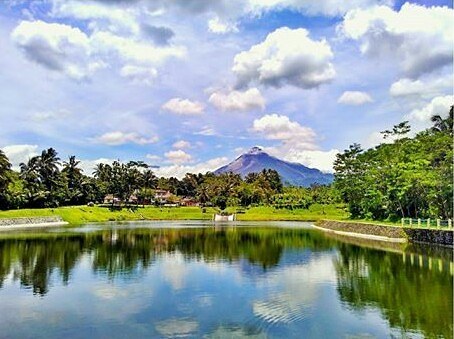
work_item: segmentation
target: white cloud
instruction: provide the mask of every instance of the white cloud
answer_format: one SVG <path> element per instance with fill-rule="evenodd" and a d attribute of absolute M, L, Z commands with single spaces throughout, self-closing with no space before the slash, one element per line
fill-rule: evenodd
<path fill-rule="evenodd" d="M 377 146 L 380 144 L 387 144 L 392 143 L 398 139 L 400 137 L 391 135 L 384 139 L 383 134 L 379 132 L 372 132 L 367 138 L 364 144 L 364 146 L 369 148 Z"/>
<path fill-rule="evenodd" d="M 441 78 L 437 76 L 435 79 L 425 80 L 414 80 L 407 78 L 402 78 L 395 82 L 391 85 L 389 90 L 390 94 L 394 97 L 417 96 L 433 96 L 434 94 L 442 92 L 444 90 L 452 89 L 453 79 L 452 74 Z"/>
<path fill-rule="evenodd" d="M 354 106 L 362 105 L 364 104 L 373 102 L 373 100 L 369 94 L 365 92 L 357 91 L 346 91 L 338 98 L 338 103 L 340 103 L 348 105 L 356 105 Z"/>
<path fill-rule="evenodd" d="M 133 65 L 124 65 L 120 71 L 120 75 L 131 80 L 134 83 L 141 83 L 147 85 L 152 85 L 154 81 L 158 74 L 157 70 L 152 67 L 145 67 Z"/>
<path fill-rule="evenodd" d="M 261 84 L 277 87 L 285 85 L 291 85 L 302 88 L 314 88 L 331 81 L 335 76 L 335 72 L 332 62 L 333 54 L 330 46 L 326 40 L 315 41 L 310 38 L 307 30 L 302 28 L 296 29 L 291 29 L 287 27 L 282 27 L 269 34 L 264 41 L 251 47 L 248 51 L 244 51 L 238 54 L 234 58 L 234 65 L 232 69 L 236 75 L 240 86 L 244 86 L 252 82 L 257 82 Z"/>
<path fill-rule="evenodd" d="M 64 109 L 59 109 L 61 110 L 51 111 L 41 111 L 32 113 L 29 117 L 34 121 L 37 122 L 43 122 L 51 120 L 61 119 L 69 116 L 72 113 L 68 110 Z"/>
<path fill-rule="evenodd" d="M 398 12 L 387 6 L 377 6 L 365 9 L 356 9 L 347 13 L 343 22 L 339 27 L 339 31 L 349 38 L 360 41 L 362 53 L 379 58 L 388 57 L 387 62 L 397 62 L 401 70 L 407 77 L 416 78 L 448 64 L 452 64 L 453 55 L 452 46 L 454 27 L 453 10 L 447 7 L 427 7 L 409 3 L 405 3 Z"/>
<path fill-rule="evenodd" d="M 334 173 L 333 166 L 334 162 L 339 151 L 338 149 L 332 149 L 328 151 L 310 150 L 303 150 L 301 151 L 295 148 L 290 148 L 285 154 L 281 154 L 285 160 L 300 163 L 311 168 L 316 168 L 326 173 Z"/>
<path fill-rule="evenodd" d="M 115 32 L 120 31 L 124 31 L 137 34 L 140 30 L 135 13 L 131 10 L 101 4 L 95 2 L 89 3 L 82 1 L 54 0 L 52 3 L 52 16 L 62 18 L 76 18 L 80 20 L 89 20 L 92 24 L 96 21 L 96 28 L 100 29 L 99 25 L 107 21 L 103 28 L 109 29 Z"/>
<path fill-rule="evenodd" d="M 257 88 L 251 88 L 244 91 L 240 91 L 234 90 L 228 93 L 216 92 L 212 93 L 209 98 L 209 102 L 222 111 L 248 111 L 256 109 L 261 109 L 262 111 L 265 107 L 265 100 Z"/>
<path fill-rule="evenodd" d="M 95 141 L 104 144 L 113 146 L 120 145 L 128 143 L 133 143 L 143 145 L 157 142 L 159 140 L 157 136 L 151 137 L 150 138 L 142 136 L 135 132 L 128 132 L 114 131 L 112 132 L 108 132 L 99 136 L 95 138 Z"/>
<path fill-rule="evenodd" d="M 25 163 L 32 157 L 38 155 L 37 150 L 38 152 L 38 145 L 22 144 L 14 145 L 3 146 L 2 150 L 8 158 L 14 169 L 16 170 L 19 168 L 19 164 L 23 162 Z"/>
<path fill-rule="evenodd" d="M 228 163 L 229 159 L 226 157 L 218 157 L 210 160 L 192 165 L 178 165 L 165 166 L 158 168 L 154 171 L 157 176 L 172 177 L 170 176 L 176 177 L 180 179 L 184 177 L 186 173 L 205 173 L 209 171 L 212 172 L 217 169 Z"/>
<path fill-rule="evenodd" d="M 169 111 L 176 114 L 185 115 L 199 115 L 203 113 L 204 109 L 204 105 L 201 103 L 196 101 L 192 101 L 187 99 L 177 98 L 173 98 L 168 101 L 162 105 L 162 109 Z"/>
<path fill-rule="evenodd" d="M 115 161 L 114 159 L 104 158 L 100 158 L 93 160 L 81 159 L 77 159 L 80 161 L 79 166 L 83 171 L 85 175 L 87 175 L 91 176 L 93 173 L 97 165 L 101 163 L 106 164 L 111 164 Z"/>
<path fill-rule="evenodd" d="M 431 102 L 427 103 L 424 107 L 417 109 L 412 110 L 410 113 L 405 116 L 405 119 L 412 120 L 418 122 L 430 122 L 430 118 L 434 115 L 439 115 L 445 117 L 449 111 L 450 106 L 454 104 L 454 96 L 450 95 L 445 96 L 441 96 L 433 98 Z"/>
<path fill-rule="evenodd" d="M 169 58 L 181 58 L 185 56 L 187 50 L 181 46 L 156 46 L 135 36 L 120 36 L 108 31 L 96 30 L 89 36 L 78 28 L 63 24 L 45 22 L 38 20 L 36 21 L 22 21 L 12 32 L 11 37 L 17 46 L 22 49 L 27 57 L 42 66 L 54 71 L 60 72 L 75 80 L 84 80 L 90 78 L 96 70 L 110 66 L 116 66 L 116 62 L 121 65 L 120 75 L 136 82 L 150 84 L 157 75 L 156 65 L 160 65 Z"/>
<path fill-rule="evenodd" d="M 145 41 L 139 40 L 135 38 L 118 36 L 110 32 L 100 31 L 92 34 L 91 39 L 92 43 L 96 48 L 98 53 L 102 54 L 107 58 L 111 57 L 112 53 L 116 54 L 120 59 L 128 63 L 132 62 L 141 65 L 154 65 L 159 64 L 171 57 L 175 57 L 179 58 L 184 57 L 186 53 L 186 48 L 179 46 L 169 46 L 157 47 Z"/>
<path fill-rule="evenodd" d="M 176 142 L 172 145 L 173 148 L 182 149 L 186 149 L 191 147 L 191 143 L 187 141 L 183 140 L 180 140 Z"/>
<path fill-rule="evenodd" d="M 164 154 L 165 156 L 171 163 L 176 164 L 181 164 L 189 162 L 192 160 L 192 156 L 182 150 L 171 150 L 173 151 L 169 151 Z"/>
<path fill-rule="evenodd" d="M 319 150 L 315 140 L 317 136 L 314 130 L 308 127 L 302 126 L 297 122 L 290 120 L 287 116 L 273 114 L 266 115 L 254 121 L 251 131 L 262 134 L 265 138 L 282 141 L 280 144 L 272 147 L 265 147 L 264 149 L 271 154 L 287 161 L 299 163 L 312 168 L 316 168 L 324 172 L 333 173 L 333 164 L 336 154 L 340 152 L 336 149 L 332 149 L 328 151 Z"/>
<path fill-rule="evenodd" d="M 19 48 L 22 49 L 27 57 L 37 63 L 51 70 L 59 71 L 76 80 L 82 80 L 88 77 L 97 69 L 102 67 L 102 63 L 95 60 L 91 57 L 92 52 L 89 37 L 79 29 L 67 25 L 55 23 L 47 23 L 39 20 L 37 21 L 22 21 L 14 30 L 11 35 L 12 39 Z"/>
<path fill-rule="evenodd" d="M 254 120 L 251 131 L 262 134 L 265 138 L 275 140 L 280 140 L 287 143 L 293 144 L 297 144 L 302 148 L 309 150 L 316 148 L 315 141 L 316 134 L 310 127 L 301 126 L 298 122 L 292 121 L 286 116 L 275 114 L 270 114 Z"/>
<path fill-rule="evenodd" d="M 248 0 L 249 6 L 249 11 L 255 13 L 259 14 L 264 11 L 288 9 L 310 15 L 337 16 L 343 15 L 350 10 L 356 8 L 367 8 L 377 4 L 393 5 L 393 0 L 351 0 L 347 1 L 343 0 L 320 0 L 316 1 L 312 0 Z"/>
<path fill-rule="evenodd" d="M 238 29 L 235 23 L 230 22 L 221 20 L 219 17 L 214 17 L 208 21 L 208 28 L 210 32 L 220 34 L 224 34 L 230 32 L 238 32 Z"/>

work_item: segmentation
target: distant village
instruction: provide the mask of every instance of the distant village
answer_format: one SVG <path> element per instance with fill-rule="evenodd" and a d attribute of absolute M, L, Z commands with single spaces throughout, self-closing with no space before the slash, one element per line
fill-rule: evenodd
<path fill-rule="evenodd" d="M 168 190 L 156 189 L 151 197 L 141 197 L 139 191 L 137 190 L 130 195 L 127 201 L 122 201 L 120 198 L 116 197 L 112 194 L 108 194 L 104 197 L 103 204 L 107 205 L 116 206 L 120 206 L 124 204 L 137 205 L 152 205 L 166 207 L 178 207 L 182 206 L 191 207 L 199 207 L 201 204 L 193 197 L 180 197 L 173 194 Z M 210 203 L 206 203 L 205 206 L 210 205 Z"/>

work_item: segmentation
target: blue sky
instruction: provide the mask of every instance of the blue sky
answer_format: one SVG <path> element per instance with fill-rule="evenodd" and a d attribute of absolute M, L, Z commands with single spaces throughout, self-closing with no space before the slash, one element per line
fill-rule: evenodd
<path fill-rule="evenodd" d="M 0 66 L 0 146 L 15 165 L 48 147 L 55 147 L 62 158 L 75 154 L 88 174 L 96 162 L 140 160 L 159 167 L 157 174 L 180 176 L 187 172 L 214 170 L 252 146 L 259 145 L 273 155 L 330 172 L 335 154 L 358 141 L 365 147 L 372 147 L 381 141 L 379 132 L 403 120 L 409 120 L 415 132 L 429 126 L 432 113 L 446 114 L 453 101 L 453 11 L 451 1 L 423 1 L 361 0 L 349 1 L 265 0 L 210 1 L 206 0 L 117 0 L 41 0 L 31 1 L 11 0 L 0 3 Z"/>

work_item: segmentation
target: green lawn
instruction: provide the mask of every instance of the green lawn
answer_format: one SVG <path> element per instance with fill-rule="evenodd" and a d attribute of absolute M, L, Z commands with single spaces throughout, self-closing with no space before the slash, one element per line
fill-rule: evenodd
<path fill-rule="evenodd" d="M 0 218 L 32 217 L 45 216 L 61 216 L 63 219 L 71 224 L 81 224 L 89 222 L 141 220 L 211 220 L 213 215 L 217 211 L 213 208 L 207 208 L 206 213 L 202 213 L 202 209 L 198 207 L 188 207 L 166 208 L 151 207 L 139 208 L 135 211 L 124 209 L 120 211 L 111 211 L 107 208 L 101 207 L 73 206 L 75 207 L 68 207 L 37 209 L 25 209 L 4 211 L 0 211 Z M 278 210 L 271 207 L 256 207 L 245 210 L 245 214 L 237 214 L 237 220 L 258 221 L 299 220 L 304 221 L 314 221 L 322 219 L 328 219 L 345 220 L 349 217 L 342 205 L 313 205 L 308 209 L 289 210 L 281 209 Z M 228 212 L 235 212 L 237 208 L 228 208 Z"/>

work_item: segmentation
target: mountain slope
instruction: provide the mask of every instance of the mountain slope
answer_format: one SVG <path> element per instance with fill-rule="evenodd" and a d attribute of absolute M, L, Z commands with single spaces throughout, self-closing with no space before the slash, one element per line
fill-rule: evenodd
<path fill-rule="evenodd" d="M 283 183 L 287 185 L 302 186 L 306 187 L 316 183 L 321 184 L 330 184 L 333 180 L 333 175 L 329 174 L 323 173 L 317 169 L 309 168 L 301 164 L 288 162 L 281 160 L 266 153 L 259 147 L 254 147 L 248 152 L 243 154 L 229 164 L 218 169 L 213 173 L 217 174 L 231 172 L 239 174 L 243 177 L 252 172 L 259 172 L 265 169 L 272 169 L 277 171 L 280 175 Z"/>

